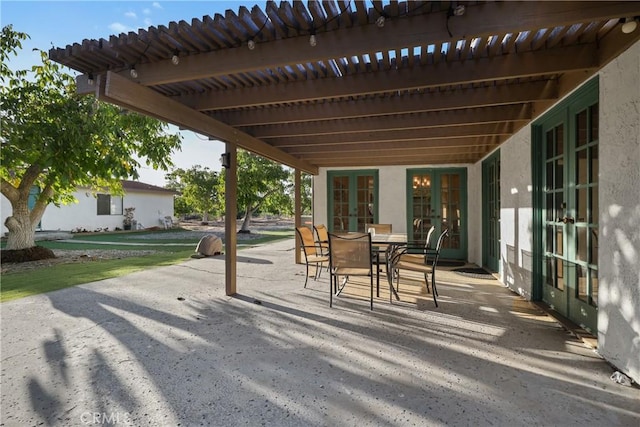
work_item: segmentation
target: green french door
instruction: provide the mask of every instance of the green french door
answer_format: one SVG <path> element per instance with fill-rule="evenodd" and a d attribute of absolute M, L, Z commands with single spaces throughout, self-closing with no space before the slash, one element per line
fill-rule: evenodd
<path fill-rule="evenodd" d="M 408 239 L 416 241 L 424 241 L 431 226 L 435 226 L 435 238 L 446 228 L 450 229 L 449 234 L 443 245 L 441 256 L 445 258 L 456 259 L 467 259 L 466 202 L 466 168 L 444 169 L 424 168 L 426 169 L 407 169 L 407 221 Z M 434 238 L 431 244 L 435 244 Z"/>
<path fill-rule="evenodd" d="M 378 213 L 378 170 L 358 170 L 356 171 L 331 171 L 327 172 L 328 182 L 328 213 L 329 231 L 334 232 L 359 231 L 364 232 L 366 223 L 377 223 Z"/>
<path fill-rule="evenodd" d="M 500 254 L 500 151 L 498 150 L 482 163 L 482 184 L 483 232 L 482 236 L 483 252 L 483 266 L 489 270 L 495 272 L 499 272 Z"/>
<path fill-rule="evenodd" d="M 534 198 L 540 206 L 540 221 L 533 222 L 542 237 L 534 257 L 534 263 L 539 263 L 538 276 L 542 278 L 542 299 L 558 312 L 591 332 L 597 331 L 598 261 L 598 160 L 599 130 L 598 86 L 596 81 L 588 84 L 567 102 L 541 119 L 537 128 L 539 161 L 534 163 L 539 171 L 539 197 Z"/>

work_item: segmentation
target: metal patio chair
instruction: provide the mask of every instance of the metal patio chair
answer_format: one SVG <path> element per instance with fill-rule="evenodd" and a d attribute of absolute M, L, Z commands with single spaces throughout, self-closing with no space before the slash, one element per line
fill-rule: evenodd
<path fill-rule="evenodd" d="M 370 309 L 373 310 L 373 270 L 371 236 L 369 233 L 358 233 L 338 234 L 329 233 L 330 267 L 331 280 L 330 281 L 330 307 L 332 307 L 333 295 L 339 295 L 351 276 L 365 276 L 370 278 Z M 343 279 L 339 288 L 338 286 L 338 279 L 341 275 Z"/>
<path fill-rule="evenodd" d="M 437 297 L 438 295 L 435 278 L 435 273 L 441 250 L 444 240 L 448 233 L 448 229 L 444 230 L 439 237 L 434 249 L 428 248 L 428 241 L 433 232 L 433 228 L 429 231 L 426 246 L 417 246 L 409 244 L 398 249 L 391 255 L 389 264 L 391 267 L 392 273 L 388 275 L 391 287 L 394 275 L 396 279 L 396 290 L 399 290 L 400 274 L 400 270 L 405 270 L 423 273 L 427 292 L 429 292 L 429 284 L 428 275 L 431 274 L 431 290 L 436 308 L 438 306 Z M 410 254 L 414 250 L 420 250 L 424 252 L 420 255 Z"/>
<path fill-rule="evenodd" d="M 316 280 L 320 277 L 321 271 L 320 265 L 321 266 L 326 263 L 329 264 L 329 256 L 322 254 L 321 249 L 315 240 L 311 229 L 305 226 L 296 227 L 297 236 L 299 236 L 305 260 L 306 268 L 305 282 L 304 286 L 306 289 L 309 275 L 309 265 L 315 265 L 315 269 L 314 280 Z"/>

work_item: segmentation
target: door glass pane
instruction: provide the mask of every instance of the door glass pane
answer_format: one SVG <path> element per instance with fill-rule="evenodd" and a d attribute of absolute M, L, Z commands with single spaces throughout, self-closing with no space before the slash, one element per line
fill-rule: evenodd
<path fill-rule="evenodd" d="M 333 177 L 332 181 L 333 189 L 333 231 L 348 231 L 349 221 L 349 178 L 345 175 L 340 177 Z"/>
<path fill-rule="evenodd" d="M 598 182 L 599 167 L 598 150 L 598 146 L 590 147 L 590 182 Z"/>
<path fill-rule="evenodd" d="M 546 228 L 546 252 L 552 253 L 554 250 L 553 243 L 554 245 L 554 234 L 555 226 L 551 225 L 547 225 Z"/>
<path fill-rule="evenodd" d="M 555 189 L 559 189 L 563 188 L 564 180 L 563 182 L 564 163 L 562 159 L 558 159 L 553 163 L 555 163 L 555 167 L 554 186 Z"/>
<path fill-rule="evenodd" d="M 546 257 L 544 258 L 545 262 L 545 283 L 550 286 L 554 286 L 555 269 L 554 266 L 554 258 L 550 257 Z"/>
<path fill-rule="evenodd" d="M 432 207 L 431 200 L 432 196 L 431 189 L 432 178 L 430 174 L 426 173 L 415 173 L 412 178 L 412 205 L 413 213 L 412 224 L 413 240 L 425 240 L 428 232 L 433 223 L 432 219 L 435 213 Z"/>
<path fill-rule="evenodd" d="M 555 264 L 556 268 L 556 276 L 555 287 L 560 290 L 564 290 L 565 288 L 564 264 L 563 260 L 557 259 Z"/>
<path fill-rule="evenodd" d="M 461 193 L 460 184 L 460 178 L 459 174 L 441 174 L 440 199 L 440 203 L 441 207 L 440 212 L 442 220 L 442 228 L 448 228 L 449 232 L 448 236 L 443 245 L 444 248 L 459 249 L 462 243 L 461 238 L 461 213 L 460 209 L 461 203 L 460 197 Z"/>
<path fill-rule="evenodd" d="M 576 197 L 576 207 L 577 217 L 575 218 L 576 222 L 587 222 L 587 188 L 581 188 L 575 191 Z"/>
<path fill-rule="evenodd" d="M 585 302 L 588 302 L 588 291 L 587 272 L 587 268 L 581 266 L 575 265 L 576 271 L 576 288 L 577 298 Z"/>
<path fill-rule="evenodd" d="M 556 146 L 555 144 L 556 148 L 554 155 L 561 155 L 563 154 L 564 134 L 563 125 L 560 125 L 555 128 Z"/>
<path fill-rule="evenodd" d="M 562 256 L 563 254 L 563 226 L 556 226 L 556 235 L 555 252 L 557 255 Z"/>
<path fill-rule="evenodd" d="M 357 231 L 364 232 L 365 224 L 368 223 L 375 223 L 374 216 L 374 180 L 373 176 L 367 175 L 357 176 L 356 182 L 357 188 Z"/>
<path fill-rule="evenodd" d="M 588 227 L 576 227 L 575 245 L 576 247 L 576 260 L 587 262 L 588 248 L 587 235 Z"/>
<path fill-rule="evenodd" d="M 549 190 L 554 188 L 554 162 L 547 162 L 546 167 L 546 178 L 545 187 L 544 185 L 545 190 Z"/>
<path fill-rule="evenodd" d="M 555 155 L 555 151 L 554 146 L 555 148 L 554 129 L 547 131 L 546 136 L 546 158 L 549 158 L 554 156 Z"/>
<path fill-rule="evenodd" d="M 550 220 L 555 221 L 560 221 L 563 216 L 564 218 L 564 196 L 562 192 L 559 192 L 555 193 L 555 216 Z"/>
<path fill-rule="evenodd" d="M 587 111 L 586 109 L 576 115 L 576 146 L 578 147 L 583 145 L 588 142 L 587 122 Z"/>
<path fill-rule="evenodd" d="M 587 150 L 583 149 L 576 152 L 575 161 L 575 171 L 576 181 L 578 185 L 587 184 L 589 179 L 588 166 L 587 154 Z"/>

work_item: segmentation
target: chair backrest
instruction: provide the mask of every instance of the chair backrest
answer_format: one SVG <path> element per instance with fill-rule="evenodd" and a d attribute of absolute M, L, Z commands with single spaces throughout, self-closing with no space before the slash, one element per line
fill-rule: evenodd
<path fill-rule="evenodd" d="M 328 234 L 328 230 L 324 224 L 320 224 L 315 226 L 314 227 L 318 240 L 319 243 L 320 241 L 320 245 L 324 247 L 328 247 L 328 241 L 329 239 Z"/>
<path fill-rule="evenodd" d="M 301 242 L 302 248 L 306 256 L 311 255 L 317 255 L 317 247 L 311 229 L 305 226 L 299 226 L 301 227 L 296 227 L 296 231 L 299 237 Z"/>
<path fill-rule="evenodd" d="M 428 232 L 427 235 L 425 243 L 425 247 L 426 249 L 430 249 L 431 247 L 431 239 L 435 230 L 435 226 L 431 226 L 431 227 Z"/>
<path fill-rule="evenodd" d="M 372 271 L 372 258 L 371 235 L 368 233 L 352 233 L 340 235 L 329 233 L 330 266 L 332 270 L 340 268 L 364 268 L 369 270 L 370 275 Z"/>
<path fill-rule="evenodd" d="M 434 270 L 437 264 L 440 254 L 440 253 L 444 240 L 448 233 L 448 229 L 446 228 L 445 228 L 439 237 L 437 241 L 435 251 L 434 251 L 430 254 L 433 258 L 433 266 Z"/>
<path fill-rule="evenodd" d="M 392 233 L 392 224 L 380 224 L 366 223 L 365 226 L 365 232 L 369 232 L 369 228 L 374 230 L 376 234 L 388 234 Z"/>

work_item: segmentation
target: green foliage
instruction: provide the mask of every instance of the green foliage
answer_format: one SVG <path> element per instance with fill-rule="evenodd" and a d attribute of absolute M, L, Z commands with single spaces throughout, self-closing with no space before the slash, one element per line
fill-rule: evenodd
<path fill-rule="evenodd" d="M 288 213 L 290 204 L 289 190 L 291 186 L 288 170 L 282 165 L 262 157 L 240 149 L 237 154 L 238 160 L 238 190 L 237 194 L 238 210 L 252 213 L 258 210 L 275 214 L 282 213 Z"/>
<path fill-rule="evenodd" d="M 188 169 L 177 169 L 166 175 L 166 179 L 169 181 L 168 188 L 178 191 L 182 194 L 176 198 L 175 204 L 176 210 L 175 215 L 182 215 L 194 213 L 201 213 L 205 219 L 211 214 L 217 216 L 221 215 L 223 211 L 223 202 L 221 194 L 219 190 L 220 181 L 220 177 L 218 173 L 200 165 L 196 165 Z"/>
<path fill-rule="evenodd" d="M 121 192 L 120 179 L 137 179 L 139 164 L 136 157 L 156 169 L 168 170 L 171 165 L 171 152 L 180 147 L 180 136 L 167 134 L 166 125 L 155 119 L 98 101 L 92 96 L 81 96 L 76 93 L 75 82 L 71 76 L 62 72 L 58 65 L 48 60 L 46 53 L 41 51 L 42 64 L 32 67 L 32 71 L 22 70 L 14 71 L 4 64 L 21 46 L 21 41 L 28 35 L 14 31 L 10 25 L 2 28 L 0 81 L 0 118 L 2 125 L 0 132 L 0 190 L 12 204 L 13 214 L 6 223 L 10 233 L 26 233 L 29 226 L 39 221 L 47 205 L 73 202 L 72 193 L 77 186 L 87 186 L 96 190 L 107 187 L 114 194 Z M 26 210 L 29 189 L 34 185 L 42 189 L 33 211 Z"/>

